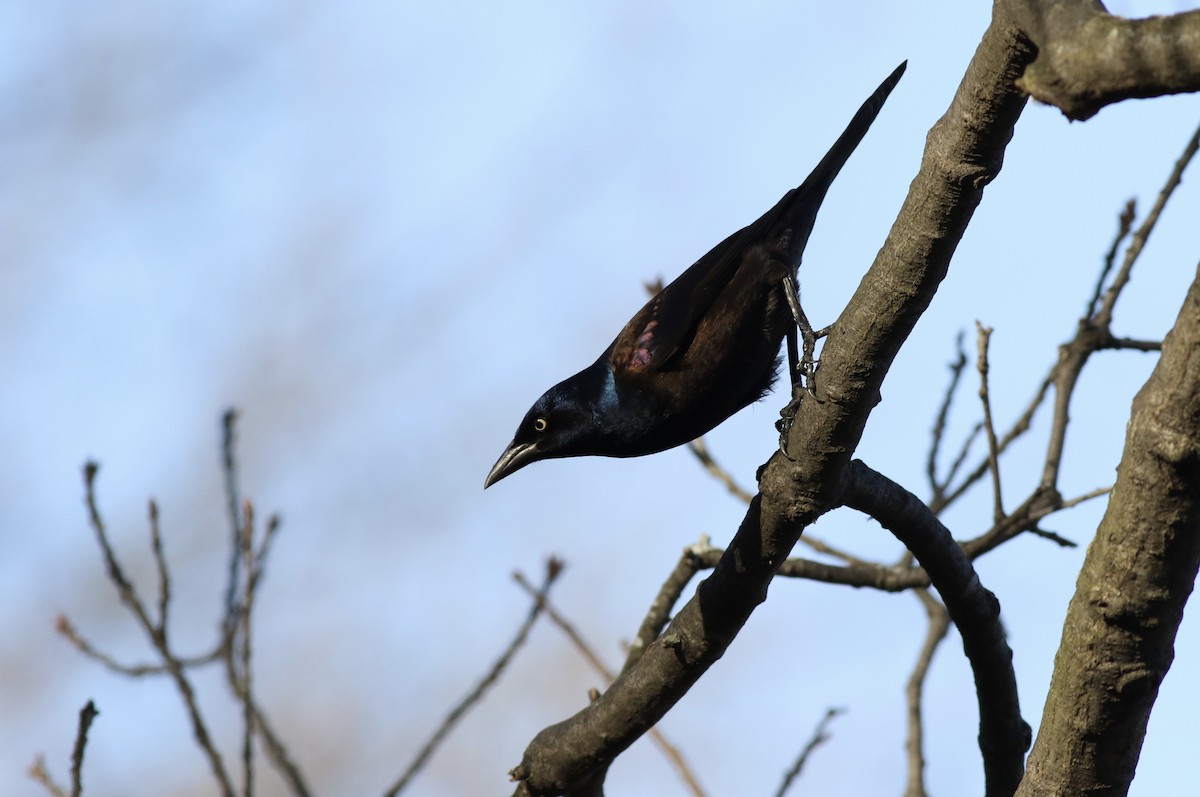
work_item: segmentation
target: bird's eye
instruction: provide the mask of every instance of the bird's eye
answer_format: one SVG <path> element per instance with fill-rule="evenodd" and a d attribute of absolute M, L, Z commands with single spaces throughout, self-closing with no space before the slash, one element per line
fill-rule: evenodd
<path fill-rule="evenodd" d="M 540 417 L 534 420 L 533 429 L 537 432 L 544 432 L 547 428 L 548 424 L 545 418 L 540 418 Z"/>

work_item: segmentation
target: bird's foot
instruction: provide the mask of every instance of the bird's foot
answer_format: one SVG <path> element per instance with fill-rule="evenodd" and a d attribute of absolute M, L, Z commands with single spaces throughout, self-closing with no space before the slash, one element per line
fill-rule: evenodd
<path fill-rule="evenodd" d="M 787 446 L 789 434 L 801 403 L 804 390 L 798 387 L 793 393 L 793 397 L 780 412 L 780 418 L 776 423 L 776 427 L 780 435 L 779 444 L 781 453 L 790 460 L 794 459 L 789 454 Z"/>

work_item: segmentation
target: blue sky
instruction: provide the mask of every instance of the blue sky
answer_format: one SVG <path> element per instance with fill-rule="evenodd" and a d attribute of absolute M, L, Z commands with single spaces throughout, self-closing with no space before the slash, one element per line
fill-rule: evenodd
<path fill-rule="evenodd" d="M 481 481 L 533 398 L 591 361 L 644 300 L 642 282 L 676 274 L 802 179 L 862 100 L 901 59 L 910 69 L 826 200 L 800 274 L 806 310 L 818 326 L 833 320 L 883 241 L 918 164 L 927 130 L 944 110 L 986 25 L 990 3 L 931 2 L 914 6 L 749 2 L 732 9 L 684 4 L 247 4 L 82 6 L 49 1 L 0 9 L 0 219 L 4 242 L 0 289 L 0 568 L 0 783 L 5 794 L 41 794 L 23 772 L 38 751 L 63 775 L 78 708 L 90 697 L 99 704 L 84 781 L 90 794 L 211 794 L 176 696 L 163 682 L 128 683 L 84 662 L 52 633 L 58 611 L 124 660 L 145 660 L 147 651 L 104 580 L 80 503 L 82 461 L 100 460 L 100 501 L 130 569 L 149 576 L 144 501 L 158 499 L 176 576 L 178 639 L 191 650 L 208 644 L 219 600 L 224 530 L 218 467 L 218 419 L 228 405 L 240 407 L 243 490 L 286 521 L 258 608 L 258 682 L 266 705 L 321 794 L 379 793 L 507 641 L 527 607 L 509 572 L 536 574 L 550 552 L 569 562 L 554 598 L 614 664 L 680 549 L 705 533 L 724 544 L 744 511 L 681 450 L 634 460 L 572 460 L 537 464 L 484 493 Z M 1083 125 L 1031 104 L 937 297 L 891 371 L 858 455 L 921 495 L 928 434 L 958 330 L 991 325 L 993 410 L 1002 425 L 1019 413 L 1082 309 L 1126 198 L 1148 207 L 1200 117 L 1195 96 L 1120 104 Z M 917 600 L 812 584 L 778 583 L 728 654 L 663 723 L 712 794 L 769 793 L 828 705 L 848 707 L 803 777 L 810 793 L 890 793 L 903 782 L 902 688 L 925 630 Z M 555 630 L 543 626 L 495 693 L 438 754 L 413 794 L 504 793 L 506 773 L 535 731 L 577 709 L 596 680 Z M 979 562 L 981 576 L 1003 602 L 1027 718 L 1036 726 L 1066 605 L 1084 552 L 1021 538 Z M 1074 409 L 1063 486 L 1069 496 L 1112 482 L 1131 397 L 1154 364 L 1150 355 L 1104 354 L 1086 374 Z M 1166 332 L 1196 267 L 1200 197 L 1189 177 L 1161 220 L 1116 317 L 1119 334 L 1153 338 Z M 929 685 L 929 781 L 934 794 L 979 791 L 974 695 L 956 636 L 940 649 Z M 1200 638 L 1185 620 L 1132 794 L 1170 794 L 1194 742 Z M 776 396 L 723 424 L 708 443 L 745 485 L 773 449 Z M 667 764 L 641 743 L 612 770 L 613 793 L 683 794 Z M 825 517 L 812 533 L 863 554 L 892 558 L 899 550 L 876 525 L 844 510 Z M 1036 481 L 1045 424 L 1005 464 L 1010 504 Z M 1103 508 L 1096 503 L 1057 517 L 1049 527 L 1085 544 Z M 982 492 L 947 517 L 961 537 L 985 527 L 991 499 Z M 201 677 L 201 696 L 224 734 L 237 727 L 216 675 Z M 961 436 L 977 416 L 969 380 L 950 432 Z M 1116 13 L 1181 10 L 1188 4 L 1111 4 Z M 262 794 L 281 793 L 265 774 Z"/>

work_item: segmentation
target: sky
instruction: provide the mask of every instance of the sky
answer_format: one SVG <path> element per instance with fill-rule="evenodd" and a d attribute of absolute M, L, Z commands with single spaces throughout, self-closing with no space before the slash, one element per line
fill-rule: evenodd
<path fill-rule="evenodd" d="M 804 258 L 802 297 L 815 326 L 834 320 L 884 239 L 918 166 L 927 130 L 943 113 L 987 23 L 990 3 L 716 4 L 113 3 L 100 7 L 51 0 L 0 6 L 0 375 L 0 792 L 23 797 L 45 793 L 24 774 L 37 753 L 64 779 L 78 710 L 90 698 L 99 706 L 83 773 L 88 795 L 214 794 L 176 694 L 163 680 L 128 681 L 86 661 L 53 632 L 58 613 L 122 661 L 146 661 L 151 653 L 107 581 L 82 505 L 82 463 L 99 461 L 98 499 L 122 560 L 152 594 L 145 502 L 157 500 L 174 579 L 174 639 L 188 652 L 211 644 L 220 605 L 226 535 L 219 466 L 220 415 L 238 407 L 241 486 L 260 512 L 284 518 L 257 607 L 255 645 L 259 695 L 318 794 L 380 794 L 510 639 L 529 607 L 511 572 L 537 577 L 551 553 L 568 564 L 551 597 L 613 666 L 682 548 L 705 534 L 724 545 L 745 512 L 683 449 L 632 460 L 580 459 L 538 463 L 484 492 L 481 482 L 531 402 L 547 387 L 590 363 L 645 300 L 644 281 L 674 276 L 801 181 L 879 80 L 907 58 L 908 72 L 829 194 Z M 896 360 L 857 455 L 922 496 L 926 450 L 958 331 L 991 325 L 991 396 L 999 425 L 1015 419 L 1072 332 L 1128 197 L 1147 209 L 1200 118 L 1200 98 L 1188 96 L 1122 103 L 1081 124 L 1031 102 L 935 300 Z M 807 767 L 795 793 L 898 793 L 903 782 L 903 688 L 924 634 L 923 610 L 913 597 L 780 580 L 725 656 L 661 724 L 711 794 L 770 794 L 828 706 L 846 708 Z M 410 794 L 508 793 L 507 773 L 537 730 L 576 711 L 599 681 L 556 629 L 542 623 L 495 690 L 436 754 Z M 1073 550 L 1021 537 L 976 563 L 1003 606 L 1026 717 L 1036 728 L 1074 578 L 1104 505 L 1099 500 L 1057 516 L 1046 526 L 1082 544 Z M 1088 367 L 1073 406 L 1061 489 L 1069 497 L 1112 483 L 1132 397 L 1153 366 L 1153 355 L 1108 352 Z M 1155 230 L 1115 318 L 1118 335 L 1162 337 L 1196 271 L 1200 191 L 1188 176 Z M 974 690 L 955 634 L 939 649 L 927 687 L 927 779 L 935 795 L 981 791 Z M 1130 794 L 1171 794 L 1196 743 L 1200 632 L 1186 615 Z M 778 395 L 722 424 L 707 443 L 744 486 L 774 449 Z M 611 769 L 612 794 L 685 794 L 667 762 L 641 741 Z M 811 533 L 862 555 L 893 561 L 900 549 L 876 524 L 843 509 L 826 515 Z M 1037 481 L 1047 428 L 1042 416 L 1004 465 L 1005 500 L 1015 505 Z M 217 671 L 198 675 L 199 695 L 229 758 L 236 747 L 237 717 Z M 972 537 L 988 525 L 992 498 L 982 489 L 945 517 L 958 536 Z M 979 414 L 970 377 L 951 417 L 950 439 L 960 441 Z M 1114 13 L 1169 13 L 1192 3 L 1110 3 Z M 263 766 L 260 795 L 286 793 Z"/>

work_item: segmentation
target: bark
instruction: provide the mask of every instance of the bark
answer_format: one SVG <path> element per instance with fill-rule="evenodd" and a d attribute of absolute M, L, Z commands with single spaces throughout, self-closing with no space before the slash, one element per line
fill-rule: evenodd
<path fill-rule="evenodd" d="M 1037 49 L 1037 56 L 1018 83 L 1037 100 L 1058 107 L 1070 120 L 1087 120 L 1105 106 L 1125 99 L 1153 97 L 1200 90 L 1200 11 L 1138 19 L 1126 19 L 1109 14 L 1097 0 L 1005 0 L 1004 11 Z"/>
<path fill-rule="evenodd" d="M 1018 795 L 1119 795 L 1127 793 L 1139 757 L 1149 715 L 1161 682 L 1173 660 L 1173 643 L 1200 564 L 1200 272 L 1164 345 L 1160 363 L 1135 399 L 1118 478 L 1105 515 L 1086 556 L 1069 609 L 1039 732 Z"/>

